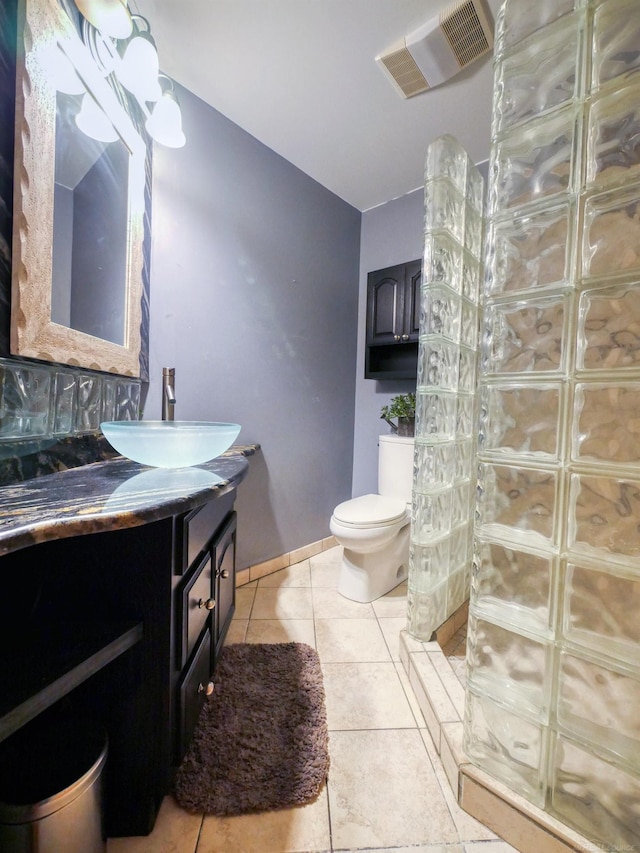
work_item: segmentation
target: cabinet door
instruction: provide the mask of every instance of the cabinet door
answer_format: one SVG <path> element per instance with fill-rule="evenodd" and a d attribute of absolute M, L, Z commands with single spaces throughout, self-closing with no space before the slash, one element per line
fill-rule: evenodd
<path fill-rule="evenodd" d="M 367 344 L 389 344 L 399 341 L 402 334 L 404 294 L 404 264 L 369 273 L 367 288 Z"/>
<path fill-rule="evenodd" d="M 412 341 L 418 341 L 420 329 L 420 310 L 421 300 L 420 296 L 422 273 L 422 262 L 418 260 L 405 265 L 405 276 L 404 319 L 402 337 L 403 342 Z"/>
<path fill-rule="evenodd" d="M 237 520 L 235 510 L 230 516 L 214 542 L 215 587 L 216 605 L 214 612 L 215 633 L 214 652 L 217 657 L 221 648 L 235 609 L 235 551 Z"/>

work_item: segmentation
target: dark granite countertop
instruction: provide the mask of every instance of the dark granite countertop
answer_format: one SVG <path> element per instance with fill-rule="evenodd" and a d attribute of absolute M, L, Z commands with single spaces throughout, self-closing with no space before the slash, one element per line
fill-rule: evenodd
<path fill-rule="evenodd" d="M 180 469 L 149 468 L 121 457 L 85 465 L 0 487 L 0 555 L 44 541 L 136 526 L 191 510 L 235 488 L 245 478 L 248 468 L 247 456 L 254 454 L 259 445 L 234 446 L 221 456 L 200 466 Z"/>

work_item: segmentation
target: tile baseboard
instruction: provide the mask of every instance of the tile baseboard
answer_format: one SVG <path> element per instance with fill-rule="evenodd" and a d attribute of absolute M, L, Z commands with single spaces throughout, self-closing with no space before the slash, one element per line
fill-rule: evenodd
<path fill-rule="evenodd" d="M 338 544 L 334 536 L 329 536 L 302 547 L 254 565 L 236 571 L 236 587 L 241 586 L 288 567 L 334 547 Z"/>

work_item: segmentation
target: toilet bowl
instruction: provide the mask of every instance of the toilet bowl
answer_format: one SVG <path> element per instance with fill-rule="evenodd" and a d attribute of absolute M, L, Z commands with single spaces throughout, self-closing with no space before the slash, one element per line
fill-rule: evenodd
<path fill-rule="evenodd" d="M 336 507 L 330 521 L 330 531 L 344 549 L 337 591 L 346 598 L 360 602 L 370 602 L 384 595 L 406 579 L 408 572 L 414 439 L 395 436 L 379 436 L 378 494 L 365 495 L 343 502 Z"/>

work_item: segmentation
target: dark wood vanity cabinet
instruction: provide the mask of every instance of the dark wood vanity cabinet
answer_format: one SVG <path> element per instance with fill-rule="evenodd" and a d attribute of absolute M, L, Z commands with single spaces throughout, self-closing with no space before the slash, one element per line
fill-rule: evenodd
<path fill-rule="evenodd" d="M 176 624 L 176 722 L 175 765 L 181 761 L 186 751 L 204 701 L 213 691 L 212 674 L 235 608 L 235 555 L 236 513 L 232 511 L 233 499 L 231 494 L 176 519 L 176 574 L 181 577 L 174 591 L 174 617 Z"/>
<path fill-rule="evenodd" d="M 420 325 L 420 290 L 422 270 L 420 259 L 368 273 L 367 289 L 365 378 L 384 379 L 416 378 L 419 329 Z"/>
<path fill-rule="evenodd" d="M 107 836 L 146 835 L 152 830 L 161 801 L 171 788 L 174 770 L 182 758 L 193 733 L 235 605 L 235 489 L 229 488 L 194 510 L 134 526 L 42 542 L 0 556 L 4 592 L 0 600 L 0 743 L 46 710 L 64 701 L 106 730 L 109 748 L 105 784 L 105 817 Z"/>

